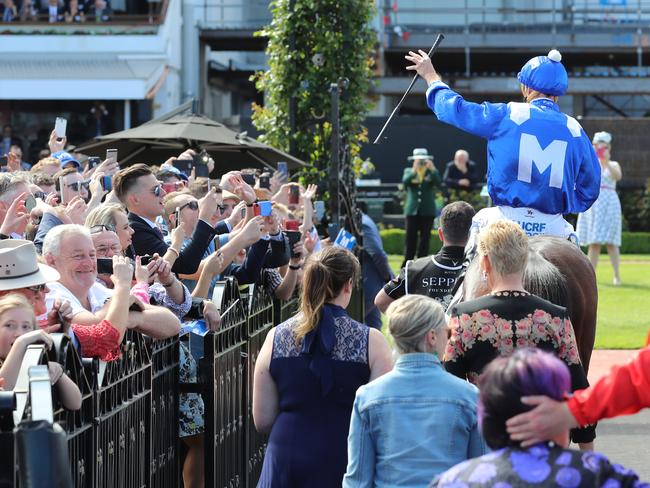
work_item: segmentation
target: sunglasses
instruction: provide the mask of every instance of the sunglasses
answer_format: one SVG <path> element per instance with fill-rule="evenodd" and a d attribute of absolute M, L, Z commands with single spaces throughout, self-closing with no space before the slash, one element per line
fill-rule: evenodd
<path fill-rule="evenodd" d="M 90 233 L 93 234 L 102 233 L 100 232 L 106 231 L 115 232 L 116 230 L 114 226 L 110 225 L 99 224 L 91 227 L 90 228 Z"/>
<path fill-rule="evenodd" d="M 88 190 L 90 181 L 82 181 L 80 182 L 75 182 L 71 184 L 67 184 L 66 186 L 76 192 L 77 191 L 81 188 Z"/>
<path fill-rule="evenodd" d="M 179 211 L 182 210 L 187 207 L 194 211 L 198 210 L 199 206 L 198 202 L 196 201 L 191 201 L 183 205 L 178 208 Z"/>
<path fill-rule="evenodd" d="M 46 284 L 41 284 L 39 285 L 32 286 L 30 287 L 25 287 L 29 290 L 36 293 L 44 292 L 46 287 Z"/>
<path fill-rule="evenodd" d="M 162 187 L 160 184 L 155 187 L 151 189 L 151 193 L 152 192 L 154 196 L 159 197 L 161 196 L 163 188 Z"/>

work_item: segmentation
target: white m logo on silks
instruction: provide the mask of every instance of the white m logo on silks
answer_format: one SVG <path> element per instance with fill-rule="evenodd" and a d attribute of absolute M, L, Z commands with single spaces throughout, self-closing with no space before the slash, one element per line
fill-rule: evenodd
<path fill-rule="evenodd" d="M 518 180 L 529 183 L 531 183 L 532 166 L 534 163 L 541 175 L 551 165 L 551 169 L 549 187 L 562 188 L 565 159 L 568 142 L 560 140 L 554 140 L 544 149 L 542 149 L 536 136 L 530 134 L 522 133 L 520 139 L 518 173 Z"/>

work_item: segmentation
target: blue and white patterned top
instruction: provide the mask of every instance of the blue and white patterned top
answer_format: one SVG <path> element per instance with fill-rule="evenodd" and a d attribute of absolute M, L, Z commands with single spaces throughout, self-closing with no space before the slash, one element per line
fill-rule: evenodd
<path fill-rule="evenodd" d="M 460 463 L 439 476 L 431 483 L 430 488 L 523 488 L 527 487 L 546 488 L 585 488 L 589 487 L 610 488 L 632 487 L 636 488 L 649 487 L 650 485 L 641 481 L 634 472 L 619 465 L 610 463 L 604 455 L 595 452 L 564 449 L 551 443 L 532 446 L 526 449 L 515 447 L 504 448 L 474 459 Z"/>

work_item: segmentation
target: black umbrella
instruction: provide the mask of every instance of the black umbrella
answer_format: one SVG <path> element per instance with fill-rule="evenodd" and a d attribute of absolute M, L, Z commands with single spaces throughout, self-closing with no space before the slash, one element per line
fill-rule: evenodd
<path fill-rule="evenodd" d="M 302 161 L 282 151 L 262 143 L 244 134 L 239 134 L 222 124 L 200 115 L 186 114 L 173 116 L 164 120 L 155 120 L 134 128 L 99 137 L 76 148 L 81 153 L 93 156 L 104 157 L 107 149 L 112 148 L 117 149 L 119 162 L 127 165 L 139 162 L 158 165 L 188 149 L 200 150 L 205 149 L 215 161 L 215 169 L 219 174 L 238 169 L 263 166 L 274 169 L 280 161 L 287 162 L 290 169 L 296 169 L 306 164 Z"/>

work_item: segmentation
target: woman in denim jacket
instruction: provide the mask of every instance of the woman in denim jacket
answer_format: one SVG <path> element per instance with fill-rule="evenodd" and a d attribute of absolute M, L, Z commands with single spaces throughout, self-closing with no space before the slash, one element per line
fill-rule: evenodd
<path fill-rule="evenodd" d="M 353 408 L 348 443 L 348 464 L 342 487 L 424 487 L 435 476 L 459 462 L 484 454 L 486 447 L 477 429 L 477 407 L 478 391 L 473 385 L 446 372 L 440 360 L 444 352 L 448 337 L 443 307 L 433 299 L 418 295 L 408 295 L 393 302 L 387 310 L 390 332 L 400 356 L 391 372 L 358 389 Z"/>

